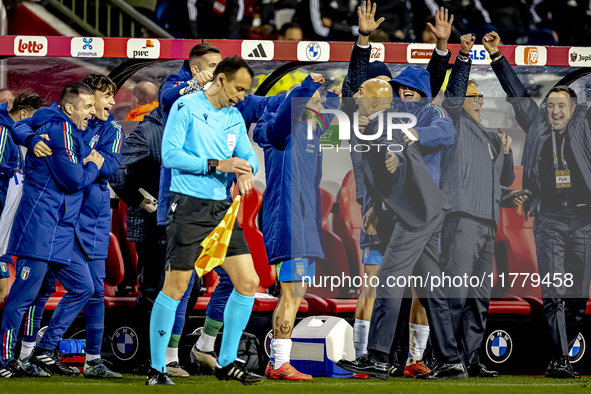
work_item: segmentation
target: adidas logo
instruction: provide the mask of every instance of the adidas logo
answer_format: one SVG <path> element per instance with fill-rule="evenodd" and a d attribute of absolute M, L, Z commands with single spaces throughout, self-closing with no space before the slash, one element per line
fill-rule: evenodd
<path fill-rule="evenodd" d="M 267 55 L 264 50 L 262 43 L 261 43 L 257 45 L 257 47 L 247 56 L 250 58 L 265 58 L 268 56 Z"/>

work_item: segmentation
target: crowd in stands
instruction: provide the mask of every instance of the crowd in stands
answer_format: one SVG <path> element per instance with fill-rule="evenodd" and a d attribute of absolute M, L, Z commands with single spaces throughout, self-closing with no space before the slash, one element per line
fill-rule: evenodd
<path fill-rule="evenodd" d="M 495 31 L 502 35 L 504 44 L 529 45 L 567 45 L 580 46 L 591 45 L 591 30 L 587 28 L 591 21 L 591 5 L 589 1 L 575 0 L 378 0 L 377 5 L 387 20 L 372 35 L 370 42 L 412 42 L 435 43 L 436 39 L 430 32 L 427 24 L 434 22 L 435 11 L 441 6 L 446 7 L 455 17 L 454 27 L 449 43 L 460 43 L 460 35 L 471 33 L 480 41 L 487 32 Z M 356 17 L 357 0 L 229 0 L 180 1 L 161 0 L 143 3 L 141 10 L 177 38 L 300 40 L 355 41 L 358 34 Z"/>

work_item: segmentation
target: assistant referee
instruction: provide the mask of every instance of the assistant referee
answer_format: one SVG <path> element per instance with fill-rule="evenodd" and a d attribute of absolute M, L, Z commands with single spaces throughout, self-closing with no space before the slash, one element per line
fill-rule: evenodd
<path fill-rule="evenodd" d="M 215 70 L 212 84 L 207 90 L 180 98 L 173 105 L 164 132 L 162 144 L 162 158 L 165 167 L 172 169 L 171 202 L 167 220 L 167 255 L 164 287 L 156 299 L 151 316 L 150 327 L 151 367 L 146 384 L 174 385 L 166 375 L 165 355 L 179 302 L 187 288 L 195 262 L 202 250 L 201 243 L 222 220 L 230 205 L 226 200 L 227 173 L 239 173 L 237 184 L 241 195 L 247 194 L 253 186 L 254 180 L 253 175 L 258 169 L 258 162 L 248 138 L 245 123 L 239 111 L 234 106 L 245 98 L 246 91 L 250 88 L 253 72 L 242 58 L 235 56 L 222 60 Z M 254 384 L 263 380 L 260 376 L 249 372 L 237 357 L 239 341 L 249 319 L 254 301 L 254 295 L 259 282 L 243 231 L 236 221 L 223 266 L 234 284 L 235 288 L 228 300 L 224 314 L 224 334 L 215 374 L 218 379 L 234 379 L 246 384 Z"/>

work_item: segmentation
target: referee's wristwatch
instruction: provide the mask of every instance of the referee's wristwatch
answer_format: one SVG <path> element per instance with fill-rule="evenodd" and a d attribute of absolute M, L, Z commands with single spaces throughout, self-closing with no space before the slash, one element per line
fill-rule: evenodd
<path fill-rule="evenodd" d="M 211 173 L 215 173 L 217 170 L 217 166 L 219 165 L 219 161 L 216 159 L 208 159 L 208 172 Z"/>

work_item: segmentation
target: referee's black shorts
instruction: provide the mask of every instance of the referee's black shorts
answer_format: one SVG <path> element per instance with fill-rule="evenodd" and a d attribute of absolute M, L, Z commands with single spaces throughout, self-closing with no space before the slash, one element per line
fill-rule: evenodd
<path fill-rule="evenodd" d="M 222 220 L 230 206 L 228 201 L 207 200 L 172 192 L 170 209 L 168 213 L 166 233 L 167 237 L 167 260 L 166 269 L 182 271 L 189 271 L 193 269 L 196 261 L 203 249 L 201 243 Z M 236 220 L 227 252 L 227 257 L 245 254 L 250 254 L 244 235 L 244 231 Z"/>

